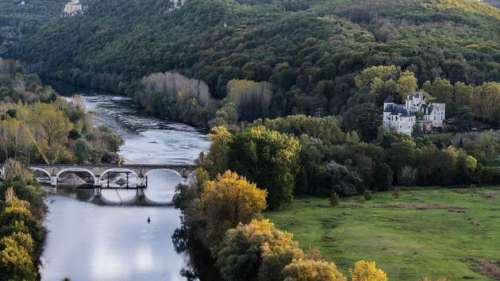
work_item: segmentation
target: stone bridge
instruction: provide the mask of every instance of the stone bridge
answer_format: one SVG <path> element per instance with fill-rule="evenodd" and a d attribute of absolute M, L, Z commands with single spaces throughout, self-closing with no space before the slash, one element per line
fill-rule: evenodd
<path fill-rule="evenodd" d="M 126 181 L 121 188 L 147 188 L 147 176 L 149 172 L 156 170 L 164 170 L 173 171 L 183 178 L 187 178 L 191 172 L 195 169 L 195 165 L 141 164 L 121 164 L 123 165 L 103 164 L 88 165 L 82 164 L 32 164 L 29 168 L 35 173 L 37 181 L 44 184 L 49 184 L 56 187 L 60 181 L 62 176 L 69 173 L 79 174 L 92 181 L 86 183 L 94 187 L 110 188 L 110 179 L 111 175 L 121 174 L 126 176 Z M 134 178 L 136 182 L 129 186 L 129 177 Z M 4 175 L 4 168 L 2 165 L 1 175 L 2 179 Z"/>

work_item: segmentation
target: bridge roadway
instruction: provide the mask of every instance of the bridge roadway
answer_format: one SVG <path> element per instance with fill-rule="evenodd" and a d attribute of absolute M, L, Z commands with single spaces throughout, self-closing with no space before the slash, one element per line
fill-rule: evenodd
<path fill-rule="evenodd" d="M 87 184 L 93 187 L 112 188 L 118 189 L 143 188 L 147 188 L 147 174 L 154 170 L 166 170 L 173 171 L 182 177 L 186 178 L 195 169 L 196 165 L 182 164 L 97 164 L 32 164 L 29 168 L 38 175 L 35 176 L 39 182 L 45 184 L 49 184 L 55 187 L 60 182 L 61 176 L 67 173 L 78 173 L 85 176 L 93 181 L 92 183 L 88 182 Z M 126 174 L 126 184 L 122 185 L 110 186 L 110 175 L 115 175 L 118 174 Z M 135 185 L 129 185 L 129 176 L 135 177 L 137 181 Z M 4 165 L 1 165 L 1 178 L 5 175 Z"/>

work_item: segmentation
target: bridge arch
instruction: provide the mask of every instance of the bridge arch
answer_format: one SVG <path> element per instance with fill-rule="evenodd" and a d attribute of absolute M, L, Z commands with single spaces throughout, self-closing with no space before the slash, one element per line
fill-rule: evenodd
<path fill-rule="evenodd" d="M 30 170 L 33 172 L 40 172 L 44 174 L 49 178 L 51 177 L 51 173 L 45 169 L 36 167 L 30 167 Z"/>
<path fill-rule="evenodd" d="M 136 177 L 138 181 L 137 185 L 138 184 L 140 183 L 141 178 L 137 172 L 135 170 L 127 168 L 111 168 L 102 172 L 99 177 L 98 182 L 95 183 L 97 184 L 101 184 L 104 180 L 105 182 L 105 176 L 110 174 L 111 173 L 115 172 L 118 173 L 129 173 Z"/>
<path fill-rule="evenodd" d="M 152 172 L 159 171 L 170 172 L 175 174 L 181 178 L 184 178 L 184 176 L 178 171 L 174 169 L 164 168 L 153 168 L 155 169 L 151 169 L 144 173 L 145 176 L 147 176 Z"/>
<path fill-rule="evenodd" d="M 81 172 L 89 174 L 92 178 L 93 180 L 93 184 L 97 184 L 98 183 L 97 179 L 95 175 L 91 170 L 85 168 L 71 167 L 73 168 L 68 168 L 60 170 L 56 175 L 56 181 L 58 182 L 59 180 L 61 175 L 65 173 L 72 173 L 70 172 L 76 173 Z"/>

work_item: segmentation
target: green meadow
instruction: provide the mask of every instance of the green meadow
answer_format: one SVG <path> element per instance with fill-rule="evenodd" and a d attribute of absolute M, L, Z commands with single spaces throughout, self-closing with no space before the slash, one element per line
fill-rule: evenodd
<path fill-rule="evenodd" d="M 390 192 L 376 193 L 368 201 L 361 197 L 342 199 L 338 206 L 332 207 L 327 198 L 297 198 L 289 209 L 265 213 L 279 228 L 292 232 L 303 249 L 319 249 L 324 258 L 334 261 L 347 275 L 350 267 L 358 260 L 373 260 L 388 273 L 390 280 L 403 281 L 419 280 L 424 276 L 434 278 L 445 277 L 451 280 L 499 280 L 500 274 L 500 187 L 485 188 L 425 189 L 413 189 L 401 191 L 399 197 Z"/>

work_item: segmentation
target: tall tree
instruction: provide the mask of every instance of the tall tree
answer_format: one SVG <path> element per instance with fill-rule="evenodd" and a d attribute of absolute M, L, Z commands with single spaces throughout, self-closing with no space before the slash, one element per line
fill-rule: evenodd
<path fill-rule="evenodd" d="M 201 202 L 203 215 L 207 223 L 208 233 L 209 239 L 215 244 L 222 239 L 225 232 L 229 229 L 235 227 L 240 223 L 248 224 L 251 220 L 260 216 L 261 212 L 266 206 L 266 192 L 260 189 L 254 184 L 249 182 L 244 178 L 235 173 L 227 170 L 223 175 L 218 176 L 215 180 L 207 182 L 201 195 Z"/>
<path fill-rule="evenodd" d="M 256 126 L 234 136 L 234 140 L 230 146 L 230 166 L 240 174 L 257 183 L 257 185 L 267 190 L 268 194 L 268 204 L 271 209 L 275 209 L 290 203 L 293 197 L 294 184 L 298 166 L 298 157 L 301 147 L 299 142 L 296 138 L 274 131 L 268 129 L 262 126 Z"/>

